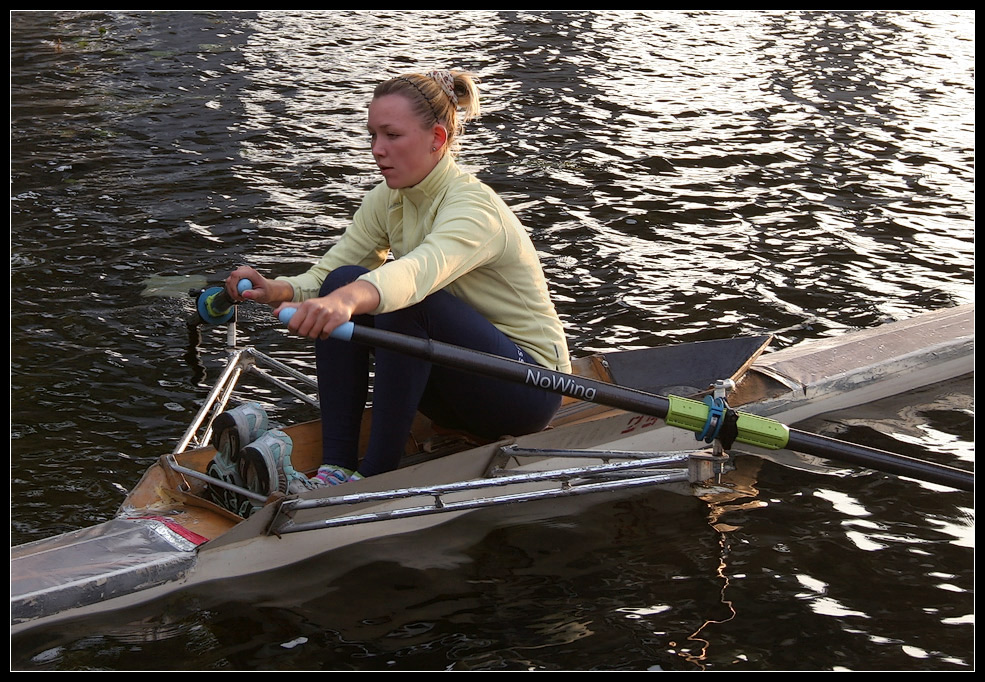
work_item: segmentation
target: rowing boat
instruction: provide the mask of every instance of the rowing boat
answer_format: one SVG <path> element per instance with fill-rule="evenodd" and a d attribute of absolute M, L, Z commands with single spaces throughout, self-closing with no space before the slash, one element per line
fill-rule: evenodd
<path fill-rule="evenodd" d="M 172 452 L 161 456 L 131 491 L 114 518 L 95 526 L 15 547 L 11 551 L 11 633 L 62 620 L 121 609 L 213 581 L 276 569 L 375 537 L 419 531 L 485 507 L 511 508 L 538 501 L 657 487 L 685 494 L 701 494 L 725 483 L 736 453 L 747 452 L 822 471 L 832 459 L 966 490 L 973 489 L 973 474 L 805 434 L 782 426 L 973 373 L 974 307 L 970 305 L 931 312 L 909 319 L 770 352 L 768 335 L 592 355 L 576 361 L 573 376 L 532 375 L 529 367 L 416 340 L 374 336 L 374 330 L 348 329 L 349 340 L 392 347 L 461 369 L 535 383 L 567 396 L 553 424 L 543 432 L 489 442 L 442 430 L 422 416 L 414 426 L 400 469 L 361 481 L 289 495 L 277 490 L 236 487 L 208 475 L 215 454 L 213 421 L 240 399 L 246 377 L 258 377 L 301 401 L 315 405 L 313 380 L 254 348 L 235 346 L 235 319 L 220 318 L 231 327 L 228 363 L 205 403 Z M 320 462 L 320 428 L 316 420 L 282 427 L 292 442 L 291 465 L 299 471 L 313 472 Z M 232 495 L 238 505 L 219 504 Z"/>

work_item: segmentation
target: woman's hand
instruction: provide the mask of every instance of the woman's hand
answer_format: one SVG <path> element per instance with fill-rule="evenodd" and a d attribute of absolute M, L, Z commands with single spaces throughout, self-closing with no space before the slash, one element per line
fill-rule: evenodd
<path fill-rule="evenodd" d="M 247 300 L 272 305 L 277 305 L 293 298 L 293 288 L 289 283 L 272 279 L 268 279 L 259 274 L 253 267 L 243 265 L 237 268 L 227 277 L 224 284 L 227 294 L 235 301 Z M 249 279 L 253 286 L 241 294 L 237 290 L 238 283 L 243 279 Z"/>
<path fill-rule="evenodd" d="M 299 335 L 314 339 L 327 339 L 336 328 L 349 321 L 353 316 L 372 312 L 379 306 L 380 296 L 375 286 L 367 282 L 357 280 L 322 297 L 309 299 L 299 304 L 281 304 L 274 312 L 276 317 L 285 307 L 296 307 L 296 311 L 288 322 L 289 330 Z"/>
<path fill-rule="evenodd" d="M 309 299 L 299 304 L 282 304 L 273 312 L 277 316 L 283 308 L 295 306 L 296 311 L 288 322 L 288 329 L 299 335 L 314 339 L 327 339 L 334 329 L 350 320 L 352 316 L 351 309 L 332 294 L 324 297 Z"/>

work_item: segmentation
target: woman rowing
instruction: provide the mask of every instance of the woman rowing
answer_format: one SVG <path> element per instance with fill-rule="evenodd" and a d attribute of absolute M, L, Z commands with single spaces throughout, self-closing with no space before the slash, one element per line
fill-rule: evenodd
<path fill-rule="evenodd" d="M 226 281 L 226 291 L 236 300 L 246 299 L 275 306 L 275 315 L 289 305 L 297 308 L 288 325 L 292 332 L 314 339 L 322 421 L 323 462 L 312 484 L 335 484 L 396 469 L 417 411 L 443 427 L 490 439 L 539 431 L 549 423 L 560 403 L 560 396 L 536 388 L 458 372 L 382 349 L 376 350 L 371 433 L 365 456 L 358 461 L 359 430 L 368 392 L 369 348 L 328 337 L 336 327 L 347 322 L 440 341 L 565 372 L 570 371 L 567 343 L 534 247 L 519 219 L 490 188 L 459 168 L 452 153 L 465 122 L 479 114 L 478 90 L 470 74 L 442 71 L 398 76 L 377 85 L 369 107 L 368 124 L 372 153 L 384 180 L 367 194 L 345 233 L 317 264 L 301 275 L 268 279 L 249 266 L 238 267 Z M 240 295 L 236 284 L 245 277 L 254 287 Z"/>

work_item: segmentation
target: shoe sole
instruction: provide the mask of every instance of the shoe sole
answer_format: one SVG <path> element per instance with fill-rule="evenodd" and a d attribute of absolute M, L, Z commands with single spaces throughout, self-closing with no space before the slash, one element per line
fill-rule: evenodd
<path fill-rule="evenodd" d="M 240 457 L 241 449 L 247 444 L 259 438 L 266 429 L 268 421 L 265 411 L 257 404 L 256 410 L 252 413 L 260 415 L 254 426 L 249 425 L 251 415 L 238 408 L 219 414 L 212 423 L 213 433 L 212 444 L 218 453 L 210 463 L 207 470 L 208 475 L 238 487 L 247 487 L 241 474 Z M 239 494 L 218 486 L 208 486 L 213 501 L 225 509 L 238 513 L 246 500 Z"/>
<path fill-rule="evenodd" d="M 291 472 L 285 471 L 285 465 L 293 472 L 290 459 L 293 445 L 289 436 L 278 430 L 272 430 L 240 451 L 239 460 L 239 473 L 246 488 L 261 495 L 268 496 L 276 492 L 286 493 Z M 277 448 L 276 452 L 271 448 Z"/>

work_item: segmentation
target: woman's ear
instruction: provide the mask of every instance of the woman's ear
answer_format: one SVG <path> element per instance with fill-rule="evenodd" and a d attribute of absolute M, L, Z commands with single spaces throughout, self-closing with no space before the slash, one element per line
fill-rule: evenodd
<path fill-rule="evenodd" d="M 444 125 L 436 124 L 433 128 L 433 140 L 432 149 L 436 151 L 441 150 L 448 140 L 448 132 Z"/>

